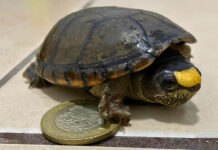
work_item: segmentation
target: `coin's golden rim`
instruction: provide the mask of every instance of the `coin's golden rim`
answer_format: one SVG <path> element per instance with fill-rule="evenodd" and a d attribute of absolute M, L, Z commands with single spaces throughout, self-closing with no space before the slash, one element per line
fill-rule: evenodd
<path fill-rule="evenodd" d="M 107 121 L 103 126 L 103 127 L 95 129 L 89 132 L 81 134 L 71 132 L 67 132 L 60 129 L 55 125 L 54 120 L 57 114 L 58 113 L 64 109 L 73 105 L 93 104 L 97 105 L 97 102 L 95 101 L 84 100 L 82 101 L 72 102 L 68 102 L 60 104 L 54 107 L 44 114 L 44 115 L 41 121 L 41 128 L 43 133 L 45 137 L 54 142 L 61 144 L 80 145 L 94 143 L 105 139 L 113 135 L 119 130 L 120 126 L 120 124 L 112 122 L 113 121 Z"/>

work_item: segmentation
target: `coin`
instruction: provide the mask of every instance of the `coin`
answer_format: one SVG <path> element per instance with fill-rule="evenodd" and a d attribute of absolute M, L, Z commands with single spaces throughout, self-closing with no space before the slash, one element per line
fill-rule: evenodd
<path fill-rule="evenodd" d="M 98 112 L 97 102 L 86 100 L 82 101 L 72 102 L 67 102 L 56 106 L 51 109 L 47 112 L 46 112 L 41 121 L 41 128 L 43 133 L 45 137 L 54 142 L 61 144 L 73 144 L 78 145 L 85 144 L 89 144 L 100 141 L 115 134 L 120 128 L 120 124 L 110 121 L 105 121 L 100 118 Z"/>

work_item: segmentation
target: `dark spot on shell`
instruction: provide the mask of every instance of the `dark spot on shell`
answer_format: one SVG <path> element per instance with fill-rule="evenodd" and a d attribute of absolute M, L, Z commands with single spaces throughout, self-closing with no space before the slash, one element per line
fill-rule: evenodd
<path fill-rule="evenodd" d="M 94 21 L 92 20 L 89 20 L 85 21 L 85 23 L 92 23 Z"/>
<path fill-rule="evenodd" d="M 136 26 L 135 28 L 132 24 L 129 28 L 131 30 L 136 30 Z"/>
<path fill-rule="evenodd" d="M 130 43 L 126 43 L 125 46 L 126 49 L 132 49 L 133 45 Z"/>
<path fill-rule="evenodd" d="M 101 56 L 102 59 L 106 59 L 104 58 L 109 57 L 107 55 L 103 53 Z"/>
<path fill-rule="evenodd" d="M 156 39 L 159 39 L 165 35 L 163 31 L 161 30 L 154 30 L 156 31 L 151 31 L 150 37 L 152 37 Z"/>

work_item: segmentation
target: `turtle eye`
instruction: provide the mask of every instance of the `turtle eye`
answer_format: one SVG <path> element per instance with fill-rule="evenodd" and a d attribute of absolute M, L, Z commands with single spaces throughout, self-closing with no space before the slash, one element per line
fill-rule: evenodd
<path fill-rule="evenodd" d="M 171 90 L 175 87 L 176 83 L 176 81 L 174 77 L 172 76 L 167 76 L 163 78 L 162 83 L 163 87 L 167 88 L 167 89 Z"/>

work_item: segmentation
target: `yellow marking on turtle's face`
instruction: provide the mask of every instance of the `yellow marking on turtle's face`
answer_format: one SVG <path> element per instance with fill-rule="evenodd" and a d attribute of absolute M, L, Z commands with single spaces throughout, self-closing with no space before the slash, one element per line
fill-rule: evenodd
<path fill-rule="evenodd" d="M 174 76 L 175 76 L 178 83 L 180 85 L 184 87 L 192 87 L 196 85 L 201 83 L 201 76 L 198 71 L 194 68 L 193 67 L 187 70 L 180 71 L 176 71 L 174 72 Z"/>

